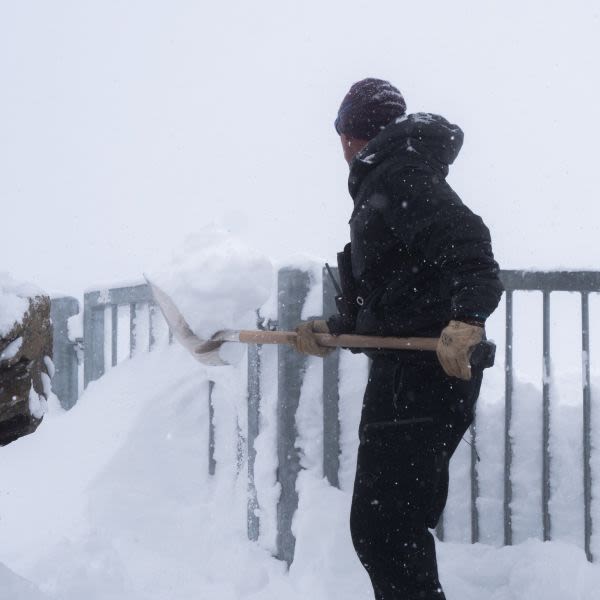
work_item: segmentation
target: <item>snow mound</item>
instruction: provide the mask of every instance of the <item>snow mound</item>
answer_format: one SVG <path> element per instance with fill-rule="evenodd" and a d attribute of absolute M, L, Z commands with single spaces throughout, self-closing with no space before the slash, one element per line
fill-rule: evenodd
<path fill-rule="evenodd" d="M 256 326 L 254 312 L 269 298 L 273 277 L 273 267 L 268 259 L 250 248 L 224 230 L 211 226 L 190 237 L 185 241 L 183 251 L 162 269 L 150 274 L 150 279 L 170 295 L 196 334 L 206 339 L 219 330 L 247 326 Z"/>
<path fill-rule="evenodd" d="M 15 574 L 0 562 L 0 589 L 2 594 L 2 598 L 13 600 L 49 600 L 47 596 L 43 595 L 36 586 L 32 583 Z"/>
<path fill-rule="evenodd" d="M 244 366 L 206 367 L 198 364 L 184 348 L 165 344 L 109 369 L 101 379 L 90 384 L 74 408 L 66 413 L 51 396 L 48 414 L 38 431 L 0 450 L 0 562 L 31 581 L 53 600 L 305 600 L 373 600 L 370 583 L 354 552 L 348 526 L 363 390 L 368 374 L 365 356 L 342 353 L 340 368 L 340 490 L 329 485 L 322 475 L 322 362 L 313 357 L 307 360 L 296 420 L 301 466 L 297 484 L 299 503 L 292 526 L 296 541 L 295 559 L 289 570 L 273 557 L 280 487 L 277 481 L 277 348 L 266 346 L 262 349 L 260 433 L 256 441 L 255 483 L 259 505 L 260 527 L 258 543 L 248 542 L 246 515 L 248 495 L 245 441 L 247 434 L 247 384 Z M 566 539 L 550 543 L 525 539 L 538 533 L 537 495 L 539 470 L 539 390 L 516 381 L 514 416 L 514 538 L 524 543 L 508 548 L 452 543 L 468 537 L 470 447 L 463 443 L 455 456 L 445 530 L 451 543 L 438 543 L 440 574 L 449 600 L 597 600 L 600 583 L 600 566 L 588 564 L 583 552 L 573 541 L 582 537 L 564 506 L 582 501 L 567 477 L 553 492 L 553 530 L 574 532 Z M 207 335 L 218 328 L 253 325 L 255 308 L 276 311 L 277 294 L 270 296 L 270 308 L 263 305 L 274 280 L 270 262 L 219 230 L 210 229 L 186 242 L 185 252 L 154 278 L 174 299 L 198 333 Z M 500 368 L 487 374 L 478 414 L 481 539 L 494 544 L 502 530 L 501 516 L 502 478 L 503 372 Z M 581 456 L 570 432 L 580 428 L 571 406 L 559 404 L 552 416 L 570 424 L 552 446 L 554 471 L 579 473 L 568 447 Z M 0 598 L 4 600 L 2 583 L 23 588 L 25 595 L 11 594 L 10 599 L 39 600 L 27 583 L 0 568 Z M 321 311 L 318 266 L 311 270 L 312 287 L 303 310 L 304 317 Z M 209 458 L 216 460 L 215 474 L 209 475 Z M 214 435 L 214 457 L 210 454 L 211 431 Z"/>
<path fill-rule="evenodd" d="M 0 561 L 37 584 L 50 598 L 64 600 L 196 600 L 200 598 L 226 600 L 339 600 L 372 598 L 368 579 L 353 550 L 348 529 L 351 489 L 336 489 L 326 484 L 311 453 L 303 453 L 303 470 L 298 481 L 299 507 L 292 526 L 297 537 L 296 558 L 289 572 L 264 549 L 264 543 L 256 544 L 246 540 L 245 508 L 247 496 L 245 470 L 238 458 L 238 426 L 243 426 L 244 380 L 241 368 L 225 367 L 213 390 L 217 466 L 215 476 L 208 475 L 208 373 L 175 344 L 124 362 L 90 385 L 76 406 L 67 413 L 54 404 L 39 431 L 0 450 Z M 511 548 L 446 543 L 438 544 L 441 576 L 450 600 L 595 600 L 600 584 L 600 567 L 588 564 L 582 551 L 570 543 L 529 541 Z M 305 404 L 300 424 L 304 434 L 299 442 L 306 450 L 311 443 L 309 424 L 319 419 L 319 414 L 306 414 L 310 407 Z M 40 595 L 6 597 L 39 600 Z M 258 469 L 257 478 L 266 480 L 270 475 Z M 271 483 L 256 481 L 263 489 Z"/>
<path fill-rule="evenodd" d="M 213 393 L 217 470 L 215 477 L 208 474 L 209 436 L 208 373 L 176 344 L 139 356 L 112 369 L 100 380 L 90 384 L 74 408 L 65 413 L 55 404 L 37 433 L 2 449 L 0 467 L 0 561 L 37 583 L 48 596 L 62 600 L 149 600 L 213 598 L 237 598 L 259 588 L 285 569 L 262 549 L 245 541 L 245 481 L 238 477 L 238 416 L 244 396 L 240 370 L 229 367 L 211 371 L 211 380 L 217 380 Z M 232 560 L 236 565 L 235 574 L 230 571 Z"/>
<path fill-rule="evenodd" d="M 438 545 L 440 573 L 448 599 L 474 600 L 597 600 L 600 587 L 600 568 L 587 562 L 583 550 L 562 542 L 543 542 L 539 540 L 530 539 L 518 545 L 499 548 L 479 544 L 469 545 L 446 543 Z"/>
<path fill-rule="evenodd" d="M 0 272 L 0 337 L 5 336 L 12 329 L 16 322 L 20 321 L 27 310 L 29 306 L 28 298 L 44 293 L 35 286 L 31 284 L 16 281 L 7 272 Z"/>

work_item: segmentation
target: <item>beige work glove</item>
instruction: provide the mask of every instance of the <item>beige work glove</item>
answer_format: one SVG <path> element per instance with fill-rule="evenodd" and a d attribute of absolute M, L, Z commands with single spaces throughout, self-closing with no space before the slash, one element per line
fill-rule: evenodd
<path fill-rule="evenodd" d="M 459 321 L 452 320 L 442 332 L 436 350 L 439 361 L 444 370 L 447 375 L 465 380 L 471 380 L 471 374 L 470 357 L 474 347 L 482 341 L 484 334 L 484 330 L 483 326 L 474 325 Z"/>
<path fill-rule="evenodd" d="M 333 351 L 333 348 L 324 347 L 319 345 L 314 333 L 329 333 L 329 329 L 325 320 L 313 320 L 311 321 L 303 322 L 298 325 L 295 330 L 297 334 L 294 345 L 295 349 L 299 352 L 309 355 L 324 357 Z"/>

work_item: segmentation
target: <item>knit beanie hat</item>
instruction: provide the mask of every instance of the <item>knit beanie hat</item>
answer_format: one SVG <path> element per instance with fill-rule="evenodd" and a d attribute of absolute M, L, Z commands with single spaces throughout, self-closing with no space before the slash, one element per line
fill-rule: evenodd
<path fill-rule="evenodd" d="M 349 137 L 364 140 L 369 140 L 376 136 L 382 129 L 394 120 L 406 113 L 406 104 L 401 92 L 388 81 L 371 78 L 367 78 L 356 83 L 351 87 L 341 104 L 335 124 L 336 131 Z"/>

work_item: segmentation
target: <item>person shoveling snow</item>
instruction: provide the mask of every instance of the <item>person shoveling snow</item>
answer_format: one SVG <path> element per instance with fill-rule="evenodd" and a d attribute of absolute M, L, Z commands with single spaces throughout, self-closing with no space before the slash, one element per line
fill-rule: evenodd
<path fill-rule="evenodd" d="M 367 79 L 354 84 L 343 101 L 335 123 L 350 170 L 349 189 L 355 205 L 350 219 L 350 242 L 338 256 L 339 285 L 338 314 L 327 319 L 300 323 L 294 333 L 227 329 L 227 324 L 189 322 L 177 299 L 165 292 L 159 279 L 149 281 L 156 300 L 177 338 L 202 363 L 212 365 L 228 364 L 218 353 L 225 342 L 289 344 L 302 353 L 324 357 L 336 346 L 362 349 L 372 360 L 359 431 L 360 441 L 350 523 L 354 549 L 370 577 L 376 600 L 445 599 L 439 580 L 433 535 L 428 531 L 437 525 L 448 496 L 449 461 L 473 419 L 484 368 L 493 363 L 493 346 L 485 341 L 484 323 L 497 306 L 503 292 L 487 226 L 464 205 L 445 180 L 450 166 L 460 151 L 463 135 L 459 127 L 436 115 L 421 113 L 407 115 L 403 95 L 387 81 Z M 202 286 L 211 278 L 203 276 Z"/>
<path fill-rule="evenodd" d="M 448 496 L 449 460 L 472 421 L 482 379 L 482 369 L 469 360 L 474 347 L 484 339 L 484 322 L 496 308 L 503 292 L 487 226 L 462 203 L 445 178 L 462 145 L 463 132 L 438 115 L 420 113 L 407 115 L 403 96 L 390 82 L 367 78 L 353 85 L 342 103 L 335 123 L 350 170 L 349 189 L 355 205 L 350 220 L 350 242 L 338 256 L 342 292 L 337 300 L 339 314 L 327 320 L 300 324 L 296 346 L 301 351 L 321 357 L 329 351 L 319 345 L 316 333 L 381 335 L 386 336 L 439 336 L 437 354 L 368 350 L 372 363 L 362 409 L 357 467 L 351 513 L 351 535 L 359 558 L 370 577 L 376 600 L 439 600 L 445 598 L 438 576 L 434 540 L 429 530 L 437 525 Z"/>

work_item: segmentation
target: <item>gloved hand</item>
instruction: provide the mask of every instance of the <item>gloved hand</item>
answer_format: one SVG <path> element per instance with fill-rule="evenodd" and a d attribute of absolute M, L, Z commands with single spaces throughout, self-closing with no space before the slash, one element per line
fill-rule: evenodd
<path fill-rule="evenodd" d="M 322 357 L 326 356 L 333 351 L 333 348 L 324 347 L 319 345 L 314 333 L 329 333 L 329 329 L 325 320 L 314 320 L 303 322 L 298 325 L 295 330 L 297 334 L 294 346 L 297 351 L 306 354 Z"/>
<path fill-rule="evenodd" d="M 484 329 L 482 325 L 475 325 L 459 321 L 452 320 L 442 332 L 436 350 L 439 361 L 444 370 L 447 375 L 465 380 L 471 380 L 471 375 L 470 356 L 474 347 L 483 340 L 484 333 Z"/>

